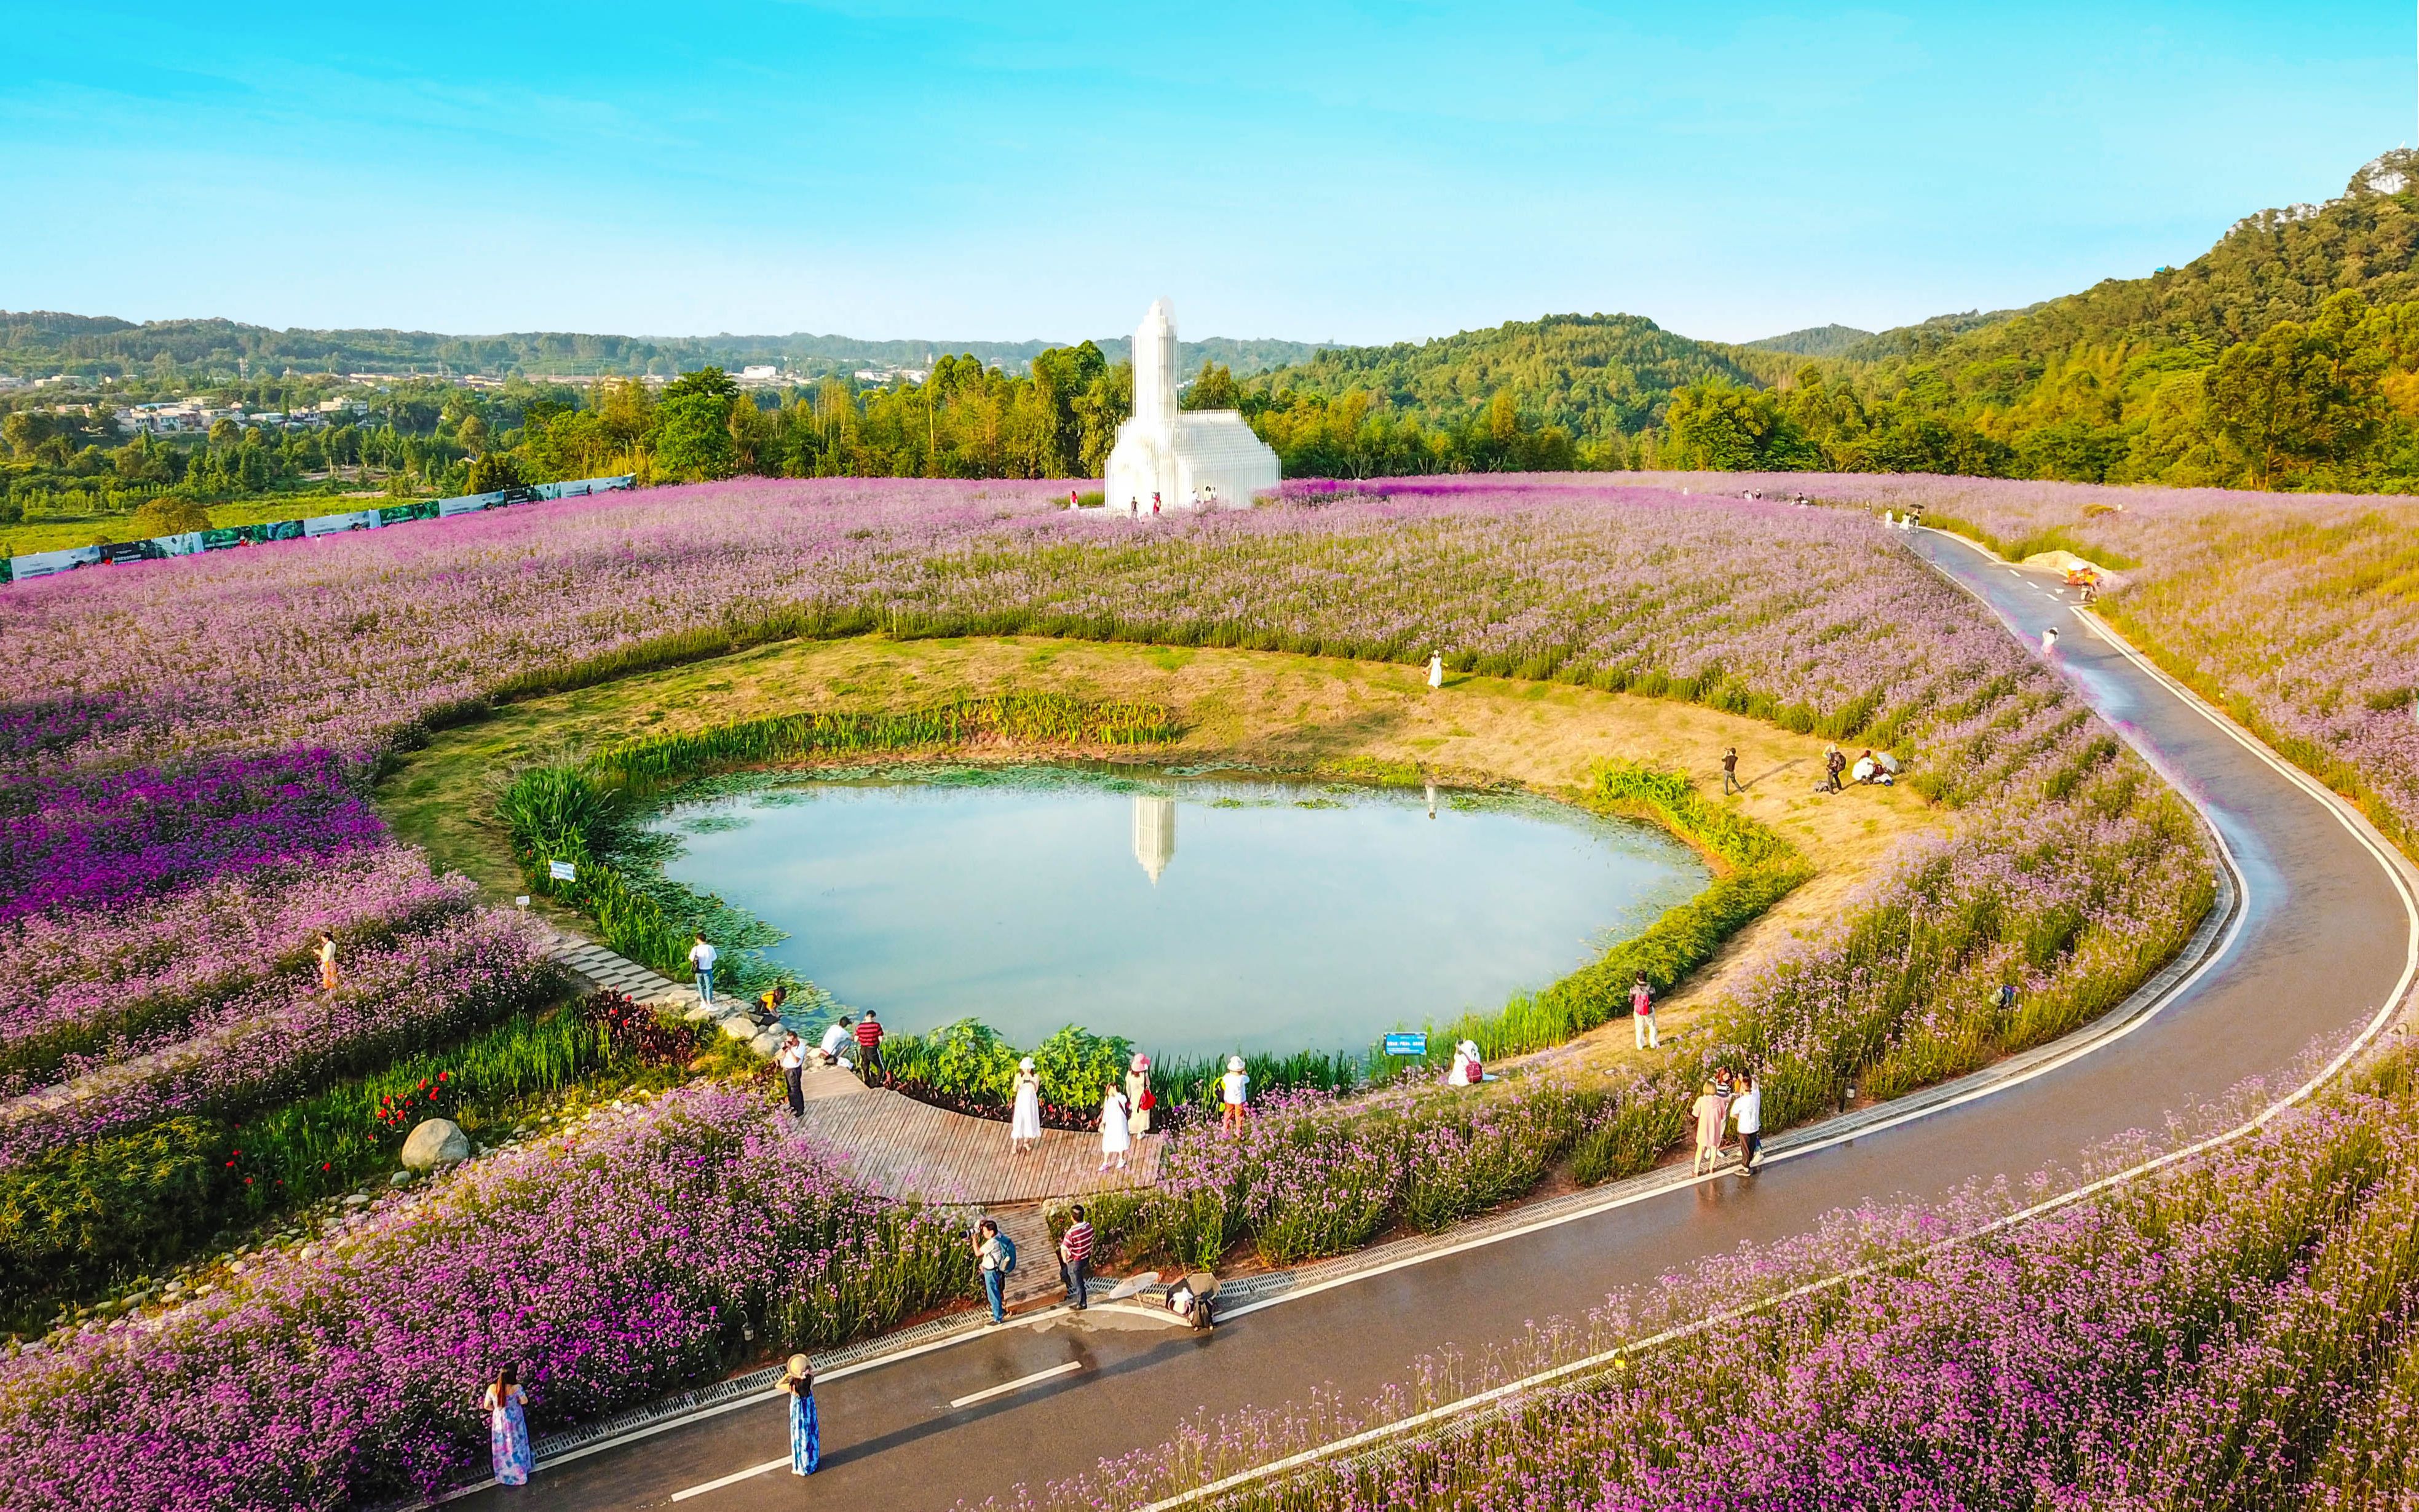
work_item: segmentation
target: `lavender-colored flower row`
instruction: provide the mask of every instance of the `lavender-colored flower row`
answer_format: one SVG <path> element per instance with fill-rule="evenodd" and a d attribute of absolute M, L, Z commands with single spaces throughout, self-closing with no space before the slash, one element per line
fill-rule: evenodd
<path fill-rule="evenodd" d="M 832 1345 L 963 1294 L 971 1280 L 963 1239 L 944 1222 L 883 1202 L 844 1180 L 824 1154 L 768 1119 L 762 1103 L 725 1091 L 677 1091 L 593 1137 L 513 1150 L 469 1167 L 427 1195 L 353 1221 L 322 1255 L 282 1254 L 229 1295 L 0 1364 L 0 1504 L 25 1512 L 167 1512 L 191 1508 L 335 1507 L 441 1488 L 486 1458 L 485 1417 L 472 1409 L 480 1384 L 501 1363 L 518 1363 L 539 1432 L 714 1377 L 747 1350 L 742 1331 L 754 1330 L 757 1350 Z"/>
<path fill-rule="evenodd" d="M 2006 1190 L 1926 1207 L 1843 1215 L 1817 1236 L 1730 1257 L 1537 1334 L 1534 1357 L 1496 1367 L 1437 1360 L 1369 1408 L 1379 1421 L 1490 1384 L 1492 1377 L 1589 1354 L 1761 1299 L 1780 1299 L 1661 1348 L 1633 1351 L 1594 1381 L 1533 1396 L 1502 1414 L 1461 1421 L 1220 1505 L 1509 1512 L 1513 1509 L 1813 1508 L 2408 1506 L 2419 1460 L 2419 1144 L 2408 1088 L 2282 1119 L 2225 1151 L 2041 1219 L 1935 1249 L 1936 1241 L 1979 1232 L 2009 1204 Z M 1199 1427 L 1045 1496 L 1049 1506 L 1133 1505 L 1358 1427 L 1350 1412 L 1258 1413 Z M 1868 1269 L 1848 1282 L 1789 1297 L 1796 1283 Z"/>
<path fill-rule="evenodd" d="M 0 602 L 0 636 L 33 652 L 28 679 L 121 697 L 146 711 L 139 737 L 95 731 L 88 755 L 130 747 L 213 751 L 298 744 L 369 749 L 433 712 L 586 659 L 752 631 L 859 625 L 1209 640 L 1406 659 L 1441 649 L 1456 664 L 1690 693 L 1800 724 L 1918 728 L 1933 710 L 2056 685 L 1993 624 L 1857 515 L 1713 500 L 1569 477 L 1398 481 L 1386 496 L 1132 524 L 1054 507 L 1048 486 L 856 481 L 732 483 L 534 507 L 440 533 L 370 532 L 238 571 L 205 559 L 168 575 L 137 570 L 39 581 Z"/>
<path fill-rule="evenodd" d="M 218 1001 L 236 995 L 276 972 L 307 973 L 312 949 L 322 930 L 338 937 L 344 958 L 470 907 L 475 891 L 466 878 L 436 875 L 421 852 L 382 846 L 299 869 L 277 868 L 213 879 L 187 891 L 105 907 L 31 915 L 0 928 L 0 1062 L 19 1083 L 52 1068 L 68 1054 L 106 1050 L 106 1058 L 124 1058 L 162 1035 L 181 1031 Z M 0 1077 L 0 1088 L 12 1095 L 23 1088 Z"/>
<path fill-rule="evenodd" d="M 43 1151 L 184 1113 L 224 1111 L 297 1094 L 333 1075 L 366 1067 L 409 1046 L 436 1043 L 542 1001 L 563 984 L 533 923 L 510 911 L 482 910 L 360 956 L 332 993 L 311 983 L 272 978 L 218 1005 L 193 1039 L 133 1060 L 101 1066 L 59 1088 L 23 1096 L 0 1108 L 0 1165 L 14 1165 Z"/>
<path fill-rule="evenodd" d="M 176 768 L 146 767 L 101 775 L 51 778 L 21 785 L 9 794 L 17 811 L 0 818 L 0 923 L 42 911 L 98 905 L 184 883 L 336 854 L 383 840 L 384 825 L 355 790 L 356 764 L 326 749 L 295 749 L 269 755 L 212 758 Z"/>

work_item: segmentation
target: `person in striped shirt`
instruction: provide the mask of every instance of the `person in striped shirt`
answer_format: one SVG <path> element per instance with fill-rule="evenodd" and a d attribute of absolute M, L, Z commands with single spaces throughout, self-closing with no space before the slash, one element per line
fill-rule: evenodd
<path fill-rule="evenodd" d="M 858 1068 L 861 1077 L 870 1085 L 886 1072 L 880 1046 L 885 1032 L 873 1010 L 868 1009 L 855 1026 L 854 1034 L 859 1049 Z"/>
<path fill-rule="evenodd" d="M 1067 1303 L 1077 1311 L 1086 1308 L 1086 1288 L 1095 1234 L 1081 1204 L 1071 1209 L 1071 1223 L 1060 1239 L 1058 1248 L 1063 1278 L 1067 1290 Z"/>

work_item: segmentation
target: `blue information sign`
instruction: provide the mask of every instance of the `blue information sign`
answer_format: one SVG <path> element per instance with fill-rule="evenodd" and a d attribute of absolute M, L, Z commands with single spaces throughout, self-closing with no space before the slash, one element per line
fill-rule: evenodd
<path fill-rule="evenodd" d="M 1424 1032 L 1392 1032 L 1384 1035 L 1383 1045 L 1385 1054 L 1391 1057 L 1425 1057 L 1427 1053 L 1427 1035 Z"/>

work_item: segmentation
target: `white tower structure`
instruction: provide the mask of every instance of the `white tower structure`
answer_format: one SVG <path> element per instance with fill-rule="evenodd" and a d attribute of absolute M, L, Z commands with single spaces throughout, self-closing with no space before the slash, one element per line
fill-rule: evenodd
<path fill-rule="evenodd" d="M 1132 336 L 1133 400 L 1132 416 L 1120 425 L 1106 469 L 1102 501 L 1111 513 L 1148 515 L 1155 495 L 1163 507 L 1249 507 L 1255 494 L 1275 489 L 1282 479 L 1279 459 L 1235 410 L 1179 410 L 1177 391 L 1177 333 L 1170 301 L 1163 298 L 1152 304 Z"/>
<path fill-rule="evenodd" d="M 1136 795 L 1132 800 L 1133 853 L 1155 887 L 1176 851 L 1176 804 L 1172 798 Z"/>

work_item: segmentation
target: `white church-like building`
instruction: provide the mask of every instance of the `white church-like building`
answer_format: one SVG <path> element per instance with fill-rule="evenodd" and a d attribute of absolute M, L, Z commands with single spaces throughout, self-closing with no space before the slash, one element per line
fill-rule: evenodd
<path fill-rule="evenodd" d="M 1163 507 L 1250 507 L 1256 494 L 1276 489 L 1282 478 L 1275 452 L 1256 436 L 1237 409 L 1182 411 L 1178 405 L 1176 329 L 1170 301 L 1163 298 L 1152 304 L 1132 337 L 1133 405 L 1132 415 L 1120 426 L 1104 472 L 1103 503 L 1111 512 L 1148 515 L 1155 498 Z"/>

